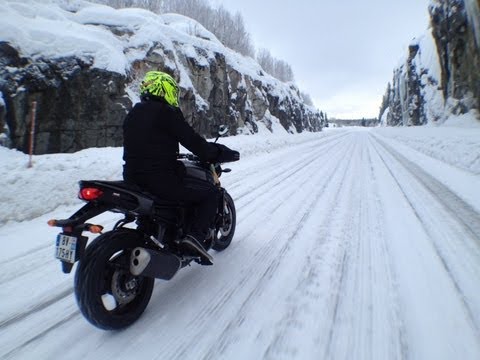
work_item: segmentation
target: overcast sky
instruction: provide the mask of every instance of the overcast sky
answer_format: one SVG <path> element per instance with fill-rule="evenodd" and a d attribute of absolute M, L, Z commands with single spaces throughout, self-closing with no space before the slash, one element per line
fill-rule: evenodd
<path fill-rule="evenodd" d="M 326 111 L 329 117 L 346 118 L 377 117 L 382 98 L 388 82 L 392 80 L 393 70 L 406 55 L 408 45 L 412 39 L 425 33 L 428 27 L 428 0 L 232 0 L 210 0 L 215 5 L 222 4 L 233 13 L 240 11 L 256 48 L 267 48 L 275 58 L 283 60 L 290 64 L 294 72 L 296 82 L 300 89 L 310 95 L 317 108 Z"/>

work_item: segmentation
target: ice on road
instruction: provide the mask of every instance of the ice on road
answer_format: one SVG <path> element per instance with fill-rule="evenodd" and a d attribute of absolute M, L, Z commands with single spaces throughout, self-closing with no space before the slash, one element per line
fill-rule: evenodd
<path fill-rule="evenodd" d="M 53 257 L 53 244 L 56 231 L 44 225 L 48 217 L 66 217 L 79 206 L 68 205 L 34 219 L 7 223 L 0 227 L 1 245 L 17 243 L 20 249 L 2 254 L 0 265 L 0 358 L 13 359 L 406 359 L 480 359 L 480 201 L 475 194 L 480 185 L 479 175 L 430 157 L 379 131 L 339 130 L 306 137 L 298 136 L 298 141 L 246 156 L 239 162 L 227 165 L 234 171 L 222 176 L 222 182 L 234 199 L 237 210 L 237 230 L 231 247 L 222 253 L 214 253 L 215 263 L 212 267 L 193 266 L 182 270 L 171 282 L 157 280 L 152 298 L 143 316 L 131 328 L 116 332 L 105 332 L 92 327 L 79 313 L 72 291 L 73 275 L 62 275 L 59 264 Z M 111 227 L 119 215 L 103 215 L 103 224 Z"/>

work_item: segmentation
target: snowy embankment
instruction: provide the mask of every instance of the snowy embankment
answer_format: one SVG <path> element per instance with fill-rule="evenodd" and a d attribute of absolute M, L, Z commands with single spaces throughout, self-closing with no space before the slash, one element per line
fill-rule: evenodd
<path fill-rule="evenodd" d="M 122 148 L 94 148 L 83 150 L 73 154 L 57 154 L 33 156 L 33 167 L 28 168 L 29 157 L 21 152 L 0 147 L 0 168 L 3 172 L 0 190 L 0 225 L 10 221 L 22 221 L 31 219 L 53 210 L 59 206 L 64 205 L 80 204 L 82 202 L 77 199 L 78 181 L 84 179 L 120 180 L 122 176 Z M 220 139 L 219 142 L 240 151 L 242 159 L 268 152 L 297 143 L 310 141 L 325 134 L 306 133 L 293 136 L 289 134 L 279 135 L 272 135 L 265 129 L 261 129 L 263 134 L 252 136 L 242 135 Z"/>
<path fill-rule="evenodd" d="M 466 128 L 445 126 L 439 127 L 432 126 L 416 127 L 398 127 L 394 128 L 388 127 L 375 129 L 378 133 L 396 140 L 424 154 L 474 174 L 480 175 L 480 120 L 477 125 L 472 127 L 464 127 Z M 475 125 L 472 118 L 469 124 Z"/>

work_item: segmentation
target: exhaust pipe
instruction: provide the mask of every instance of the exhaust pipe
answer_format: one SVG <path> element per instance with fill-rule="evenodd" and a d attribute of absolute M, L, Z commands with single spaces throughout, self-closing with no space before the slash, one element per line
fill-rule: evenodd
<path fill-rule="evenodd" d="M 130 259 L 130 272 L 135 276 L 143 276 L 156 278 L 166 280 L 170 280 L 178 271 L 181 267 L 181 260 L 175 255 L 150 249 L 138 247 L 132 251 Z"/>

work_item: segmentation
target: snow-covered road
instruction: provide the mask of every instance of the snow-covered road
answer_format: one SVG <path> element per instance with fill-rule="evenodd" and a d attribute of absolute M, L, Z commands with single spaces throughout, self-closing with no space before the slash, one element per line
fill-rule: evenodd
<path fill-rule="evenodd" d="M 56 230 L 44 226 L 51 213 L 31 220 L 6 223 L 0 230 L 1 241 L 18 242 L 18 251 L 0 255 L 0 358 L 13 359 L 388 359 L 480 359 L 480 221 L 479 176 L 431 158 L 401 144 L 381 131 L 342 130 L 305 138 L 300 142 L 274 148 L 231 165 L 232 172 L 221 178 L 235 201 L 237 209 L 237 231 L 231 248 L 215 255 L 215 265 L 211 267 L 194 266 L 183 270 L 170 282 L 157 281 L 149 306 L 138 322 L 122 332 L 105 332 L 92 327 L 79 313 L 72 292 L 73 276 L 64 276 L 52 254 Z M 68 205 L 54 211 L 56 217 L 69 215 L 77 206 Z M 111 226 L 118 217 L 105 214 L 103 224 Z"/>

